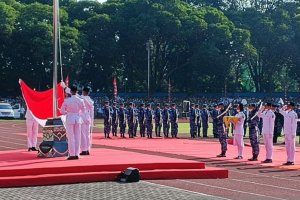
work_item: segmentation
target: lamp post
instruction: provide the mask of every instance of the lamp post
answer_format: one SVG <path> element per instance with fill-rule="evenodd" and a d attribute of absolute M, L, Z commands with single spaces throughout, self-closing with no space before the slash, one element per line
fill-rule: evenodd
<path fill-rule="evenodd" d="M 150 96 L 150 53 L 152 52 L 150 52 L 153 45 L 153 43 L 151 39 L 150 38 L 146 44 L 146 48 L 148 53 L 148 66 L 147 81 L 147 85 L 148 99 Z"/>
<path fill-rule="evenodd" d="M 126 93 L 126 84 L 128 80 L 128 78 L 125 78 L 124 83 L 125 91 L 125 95 Z"/>

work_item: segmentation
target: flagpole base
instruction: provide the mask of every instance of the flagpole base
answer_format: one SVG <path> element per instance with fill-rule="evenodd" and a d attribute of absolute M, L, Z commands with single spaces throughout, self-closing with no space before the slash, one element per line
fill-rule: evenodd
<path fill-rule="evenodd" d="M 68 156 L 68 145 L 67 141 L 66 130 L 61 119 L 62 118 L 48 118 L 45 127 L 44 126 L 42 130 L 43 136 L 43 141 L 39 146 L 39 150 L 38 157 L 42 158 L 46 158 L 63 157 Z"/>

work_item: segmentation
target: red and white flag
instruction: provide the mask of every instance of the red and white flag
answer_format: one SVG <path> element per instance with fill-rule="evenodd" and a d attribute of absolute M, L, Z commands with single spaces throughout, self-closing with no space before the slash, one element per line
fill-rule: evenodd
<path fill-rule="evenodd" d="M 69 87 L 69 76 L 68 74 L 65 80 L 66 87 Z"/>
<path fill-rule="evenodd" d="M 117 81 L 115 77 L 114 77 L 113 81 L 114 91 L 114 98 L 116 102 L 117 99 Z"/>

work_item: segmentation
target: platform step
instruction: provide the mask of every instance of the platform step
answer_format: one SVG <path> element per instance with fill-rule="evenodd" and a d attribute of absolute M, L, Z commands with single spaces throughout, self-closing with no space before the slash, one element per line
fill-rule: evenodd
<path fill-rule="evenodd" d="M 114 171 L 121 171 L 129 167 L 133 167 L 142 170 L 165 169 L 205 169 L 205 163 L 201 162 L 181 162 L 183 163 L 178 162 L 170 163 L 143 163 L 121 164 L 98 165 L 78 166 L 64 166 L 52 167 L 34 168 L 12 169 L 0 169 L 0 177 L 20 176 L 29 175 L 55 174 L 75 173 L 86 172 L 91 172 Z M 76 159 L 70 162 L 78 162 Z M 67 162 L 69 161 L 64 161 Z"/>
<path fill-rule="evenodd" d="M 117 177 L 120 173 L 120 171 L 103 171 L 99 172 L 89 172 L 73 173 L 51 174 L 34 175 L 20 176 L 0 177 L 0 188 L 13 187 L 38 186 L 53 185 L 63 184 L 82 183 L 98 182 L 111 181 L 116 181 Z M 220 168 L 214 168 L 210 167 L 205 169 L 167 169 L 145 170 L 140 170 L 141 178 L 143 180 L 148 180 L 171 179 L 209 179 L 228 178 L 228 170 Z"/>

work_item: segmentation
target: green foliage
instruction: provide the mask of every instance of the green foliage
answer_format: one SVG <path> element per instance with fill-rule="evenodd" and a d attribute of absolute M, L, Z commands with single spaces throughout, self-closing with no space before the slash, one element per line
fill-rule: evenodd
<path fill-rule="evenodd" d="M 287 90 L 296 91 L 300 80 L 300 61 L 299 57 L 300 39 L 300 2 L 276 0 L 264 1 L 242 0 L 110 0 L 102 4 L 95 1 L 60 0 L 60 15 L 64 74 L 70 74 L 71 80 L 85 84 L 91 84 L 95 90 L 106 92 L 112 92 L 112 77 L 118 77 L 119 91 L 124 91 L 126 82 L 127 91 L 134 91 L 147 92 L 147 44 L 150 40 L 150 72 L 151 92 L 166 92 L 168 88 L 168 79 L 172 80 L 172 91 L 192 93 L 197 92 L 224 92 L 226 86 L 227 92 L 248 91 L 278 91 Z M 53 51 L 52 42 L 52 0 L 0 0 L 0 63 L 1 71 L 0 81 L 1 87 L 13 92 L 17 86 L 17 78 L 23 78 L 33 87 L 44 89 L 51 86 L 51 75 Z"/>

